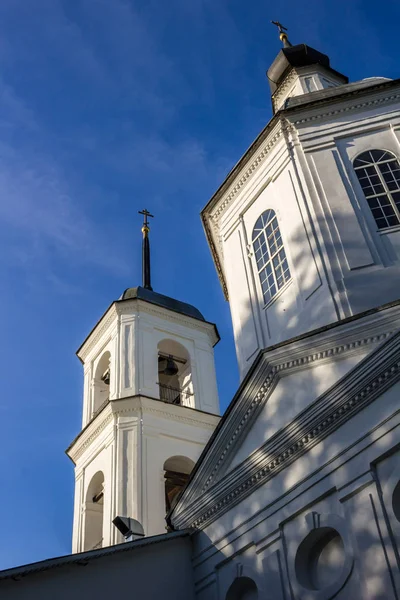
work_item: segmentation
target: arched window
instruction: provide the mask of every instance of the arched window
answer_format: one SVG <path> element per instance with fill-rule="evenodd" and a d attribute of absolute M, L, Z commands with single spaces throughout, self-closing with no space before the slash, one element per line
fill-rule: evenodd
<path fill-rule="evenodd" d="M 180 344 L 173 340 L 165 339 L 158 343 L 158 383 L 160 391 L 160 399 L 171 404 L 181 405 L 194 407 L 193 386 L 190 357 L 188 351 Z"/>
<path fill-rule="evenodd" d="M 91 480 L 86 493 L 86 498 L 84 510 L 85 514 L 84 541 L 84 551 L 100 548 L 103 546 L 103 508 L 104 486 L 104 474 L 100 471 L 95 474 Z"/>
<path fill-rule="evenodd" d="M 166 512 L 168 513 L 170 509 L 174 506 L 180 492 L 186 484 L 193 469 L 195 463 L 190 459 L 183 456 L 173 456 L 166 460 L 163 466 L 164 470 L 165 484 L 165 502 Z"/>
<path fill-rule="evenodd" d="M 234 580 L 228 591 L 226 596 L 226 600 L 257 600 L 258 596 L 258 590 L 256 585 L 254 581 L 247 577 L 241 576 Z"/>
<path fill-rule="evenodd" d="M 354 160 L 353 165 L 358 178 L 377 225 L 378 229 L 383 229 L 400 224 L 400 166 L 396 156 L 387 151 L 375 149 L 362 153 Z"/>
<path fill-rule="evenodd" d="M 252 235 L 252 241 L 254 250 L 258 273 L 260 280 L 264 301 L 266 304 L 291 277 L 276 215 L 272 209 L 269 209 L 262 213 L 255 224 Z"/>
<path fill-rule="evenodd" d="M 92 418 L 100 412 L 109 401 L 110 389 L 110 352 L 106 351 L 101 357 L 97 365 L 93 382 L 93 395 Z"/>

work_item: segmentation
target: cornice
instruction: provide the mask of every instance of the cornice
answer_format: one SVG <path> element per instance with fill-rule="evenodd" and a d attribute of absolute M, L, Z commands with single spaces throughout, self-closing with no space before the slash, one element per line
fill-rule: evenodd
<path fill-rule="evenodd" d="M 254 414 L 259 412 L 265 404 L 281 376 L 288 371 L 302 370 L 306 367 L 329 360 L 336 358 L 342 355 L 348 355 L 355 352 L 360 352 L 363 348 L 372 344 L 376 345 L 382 342 L 390 336 L 392 332 L 387 332 L 377 335 L 371 336 L 347 343 L 334 346 L 321 351 L 307 354 L 294 359 L 267 365 L 267 374 L 262 384 L 254 396 L 249 405 L 247 402 L 247 396 L 245 393 L 240 419 L 234 430 L 230 431 L 229 437 L 226 442 L 214 467 L 204 483 L 202 490 L 203 493 L 215 480 L 225 458 L 235 445 L 236 448 L 243 436 L 244 430 L 254 418 Z"/>
<path fill-rule="evenodd" d="M 191 425 L 208 429 L 212 431 L 215 429 L 216 425 L 220 419 L 220 417 L 216 416 L 213 418 L 214 422 L 211 422 L 208 420 L 192 418 L 185 416 L 169 412 L 151 408 L 145 408 L 144 412 L 156 415 L 166 419 L 175 421 Z"/>
<path fill-rule="evenodd" d="M 293 422 L 279 431 L 259 449 L 251 454 L 247 459 L 208 490 L 202 493 L 197 492 L 194 501 L 185 500 L 191 484 L 178 503 L 172 516 L 174 526 L 180 527 L 189 525 L 194 528 L 203 528 L 277 474 L 351 418 L 400 379 L 400 331 L 368 356 L 355 368 L 302 412 Z"/>
<path fill-rule="evenodd" d="M 91 427 L 76 439 L 66 451 L 67 454 L 75 464 L 85 451 L 98 437 L 101 432 L 106 428 L 109 423 L 113 421 L 113 413 L 111 410 L 103 415 L 100 413 L 98 416 L 100 422 L 96 424 L 96 420 L 89 424 L 94 426 Z M 110 407 L 111 403 L 106 406 Z M 100 420 L 101 415 L 104 417 Z"/>
<path fill-rule="evenodd" d="M 220 416 L 212 414 L 183 407 L 174 407 L 170 405 L 170 410 L 164 410 L 150 406 L 148 402 L 155 402 L 160 403 L 159 400 L 148 398 L 139 395 L 133 397 L 113 399 L 107 405 L 108 410 L 100 413 L 88 425 L 75 439 L 66 451 L 67 454 L 76 465 L 77 461 L 98 437 L 111 421 L 116 417 L 135 414 L 138 415 L 141 410 L 143 416 L 148 413 L 165 419 L 213 431 L 220 420 Z M 188 416 L 189 411 L 192 416 Z"/>
<path fill-rule="evenodd" d="M 262 165 L 266 158 L 277 142 L 282 136 L 282 126 L 280 121 L 275 129 L 267 138 L 268 142 L 263 145 L 262 150 L 252 157 L 250 166 L 239 174 L 232 183 L 229 189 L 229 193 L 225 195 L 223 199 L 218 203 L 214 211 L 210 212 L 209 215 L 214 224 L 218 219 L 224 213 L 231 203 L 234 198 L 241 190 L 248 180 L 258 169 Z"/>
<path fill-rule="evenodd" d="M 298 78 L 298 74 L 295 69 L 292 68 L 282 82 L 279 87 L 276 94 L 274 94 L 272 98 L 274 108 L 275 112 L 277 110 L 277 106 L 280 102 L 281 98 L 286 94 L 288 89 L 293 85 L 293 81 Z"/>
<path fill-rule="evenodd" d="M 249 161 L 250 165 L 236 177 L 228 189 L 228 193 L 223 195 L 213 210 L 202 213 L 203 222 L 213 259 L 223 290 L 225 298 L 229 299 L 228 291 L 226 283 L 224 271 L 221 260 L 223 260 L 223 249 L 219 232 L 219 220 L 222 215 L 229 207 L 235 198 L 250 179 L 258 172 L 260 168 L 265 162 L 269 154 L 276 144 L 282 137 L 283 133 L 281 123 L 279 120 L 277 127 L 267 137 L 268 142 L 263 144 L 262 149 L 257 152 Z"/>
<path fill-rule="evenodd" d="M 94 328 L 77 352 L 78 357 L 84 362 L 92 350 L 104 334 L 118 317 L 115 304 L 112 304 Z"/>
<path fill-rule="evenodd" d="M 391 95 L 382 97 L 367 101 L 354 104 L 350 104 L 346 106 L 329 111 L 319 113 L 308 116 L 302 117 L 304 118 L 294 120 L 293 123 L 297 126 L 309 122 L 330 117 L 347 112 L 349 112 L 372 106 L 383 104 L 395 101 L 400 99 L 400 94 L 393 94 Z M 294 108 L 298 110 L 303 108 L 301 105 Z M 309 111 L 311 107 L 304 106 L 304 109 L 308 108 Z"/>
<path fill-rule="evenodd" d="M 118 305 L 116 310 L 117 310 L 118 315 L 131 312 L 136 302 L 139 307 L 140 312 L 153 315 L 158 317 L 164 321 L 168 321 L 180 325 L 192 328 L 202 332 L 206 332 L 209 337 L 212 344 L 215 345 L 219 339 L 215 331 L 215 324 L 205 321 L 190 318 L 163 308 L 138 299 L 132 299 L 131 301 L 127 301 L 122 305 Z"/>

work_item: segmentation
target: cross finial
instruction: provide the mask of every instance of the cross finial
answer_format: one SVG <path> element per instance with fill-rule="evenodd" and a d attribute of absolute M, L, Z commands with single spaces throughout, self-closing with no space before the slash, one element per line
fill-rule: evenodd
<path fill-rule="evenodd" d="M 138 211 L 138 214 L 142 214 L 144 217 L 143 227 L 145 227 L 149 230 L 148 216 L 149 217 L 154 218 L 154 216 L 146 209 L 141 210 L 143 211 Z"/>
<path fill-rule="evenodd" d="M 278 27 L 278 28 L 280 40 L 282 41 L 284 47 L 291 47 L 292 44 L 289 42 L 287 33 L 287 28 L 284 26 L 278 21 L 272 21 L 270 22 Z"/>
<path fill-rule="evenodd" d="M 150 259 L 150 245 L 149 238 L 148 234 L 150 230 L 148 221 L 148 217 L 155 217 L 146 209 L 141 210 L 143 211 L 138 211 L 138 213 L 143 215 L 144 219 L 142 229 L 143 236 L 142 253 L 142 271 L 143 287 L 152 291 L 151 282 Z"/>

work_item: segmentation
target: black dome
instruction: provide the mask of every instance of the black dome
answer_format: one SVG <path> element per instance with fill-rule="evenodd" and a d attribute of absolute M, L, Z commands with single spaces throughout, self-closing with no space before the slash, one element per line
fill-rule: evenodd
<path fill-rule="evenodd" d="M 166 308 L 177 313 L 181 314 L 203 321 L 205 321 L 204 317 L 198 309 L 191 305 L 166 296 L 140 286 L 126 289 L 119 300 L 122 301 L 130 299 L 138 299 Z"/>

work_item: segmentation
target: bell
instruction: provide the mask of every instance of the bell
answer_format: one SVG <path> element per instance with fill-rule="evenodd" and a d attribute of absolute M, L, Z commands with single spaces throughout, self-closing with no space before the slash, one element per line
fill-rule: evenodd
<path fill-rule="evenodd" d="M 163 356 L 159 356 L 158 361 L 158 373 L 165 373 L 165 370 L 167 366 L 167 358 Z"/>
<path fill-rule="evenodd" d="M 170 376 L 176 375 L 178 372 L 178 367 L 174 361 L 171 355 L 167 358 L 167 363 L 165 368 L 163 372 L 164 372 L 165 375 Z"/>

